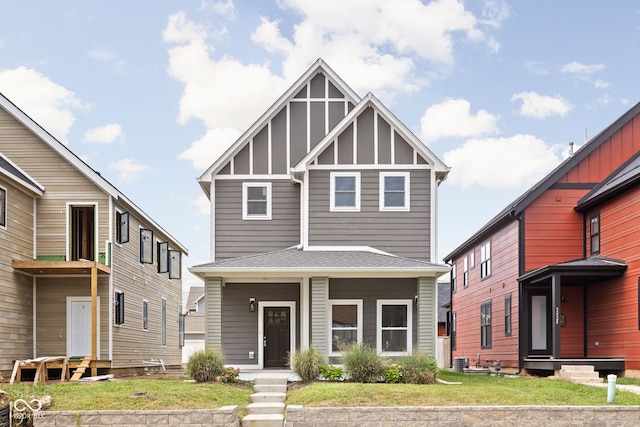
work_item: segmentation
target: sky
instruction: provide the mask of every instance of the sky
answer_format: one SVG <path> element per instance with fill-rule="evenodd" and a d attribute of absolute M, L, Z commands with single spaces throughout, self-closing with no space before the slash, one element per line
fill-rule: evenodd
<path fill-rule="evenodd" d="M 417 0 L 135 0 L 34 0 L 16 1 L 0 0 L 0 92 L 89 164 L 189 249 L 189 257 L 182 260 L 185 268 L 210 261 L 209 201 L 195 180 L 314 62 L 321 57 L 361 98 L 371 91 L 452 170 L 438 192 L 438 261 L 451 252 L 524 191 L 556 167 L 568 154 L 571 141 L 576 150 L 640 101 L 640 3 L 636 0 L 597 1 Z M 184 287 L 202 283 L 185 271 Z"/>

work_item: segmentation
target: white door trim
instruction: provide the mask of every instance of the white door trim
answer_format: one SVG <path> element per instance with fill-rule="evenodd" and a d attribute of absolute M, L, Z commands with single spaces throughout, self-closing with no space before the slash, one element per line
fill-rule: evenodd
<path fill-rule="evenodd" d="M 295 354 L 296 344 L 296 301 L 258 301 L 258 369 L 264 369 L 264 347 L 263 343 L 264 331 L 264 310 L 268 307 L 288 307 L 290 310 L 290 315 L 291 317 L 289 325 L 290 343 L 290 351 L 289 349 L 290 358 L 293 358 Z"/>

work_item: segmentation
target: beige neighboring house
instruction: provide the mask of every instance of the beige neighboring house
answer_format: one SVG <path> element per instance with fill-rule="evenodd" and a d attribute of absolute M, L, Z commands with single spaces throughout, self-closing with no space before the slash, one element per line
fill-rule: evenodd
<path fill-rule="evenodd" d="M 182 350 L 181 264 L 186 248 L 117 189 L 0 93 L 0 374 L 9 375 L 15 361 L 47 356 L 91 357 L 91 373 L 143 369 L 146 361 L 162 359 L 166 365 L 180 365 Z"/>
<path fill-rule="evenodd" d="M 188 296 L 184 316 L 184 344 L 182 354 L 182 362 L 186 363 L 191 355 L 195 352 L 200 351 L 205 349 L 205 291 L 203 286 L 201 287 L 191 287 Z"/>

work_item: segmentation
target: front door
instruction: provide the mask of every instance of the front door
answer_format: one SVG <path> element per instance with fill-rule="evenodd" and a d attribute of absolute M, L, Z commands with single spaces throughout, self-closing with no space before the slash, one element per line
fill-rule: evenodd
<path fill-rule="evenodd" d="M 288 366 L 288 354 L 290 350 L 290 307 L 265 307 L 264 312 L 264 368 L 270 368 L 281 367 L 283 368 Z"/>
<path fill-rule="evenodd" d="M 67 357 L 82 357 L 91 355 L 91 297 L 67 297 Z M 99 312 L 99 296 L 98 298 L 98 314 Z M 99 341 L 99 328 L 98 330 L 98 343 Z"/>
<path fill-rule="evenodd" d="M 530 331 L 529 350 L 529 354 L 534 355 L 552 355 L 551 342 L 551 320 L 550 315 L 551 311 L 550 302 L 550 294 L 547 292 L 538 292 L 529 294 Z"/>

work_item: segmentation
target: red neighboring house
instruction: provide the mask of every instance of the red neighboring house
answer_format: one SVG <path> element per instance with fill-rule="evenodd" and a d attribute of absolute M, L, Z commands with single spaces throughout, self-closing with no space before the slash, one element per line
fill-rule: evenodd
<path fill-rule="evenodd" d="M 640 102 L 577 151 L 543 179 L 508 206 L 465 242 L 444 258 L 453 265 L 451 323 L 452 358 L 468 358 L 470 365 L 487 365 L 499 360 L 503 368 L 551 373 L 564 364 L 590 364 L 600 371 L 623 371 L 626 377 L 640 377 Z"/>

